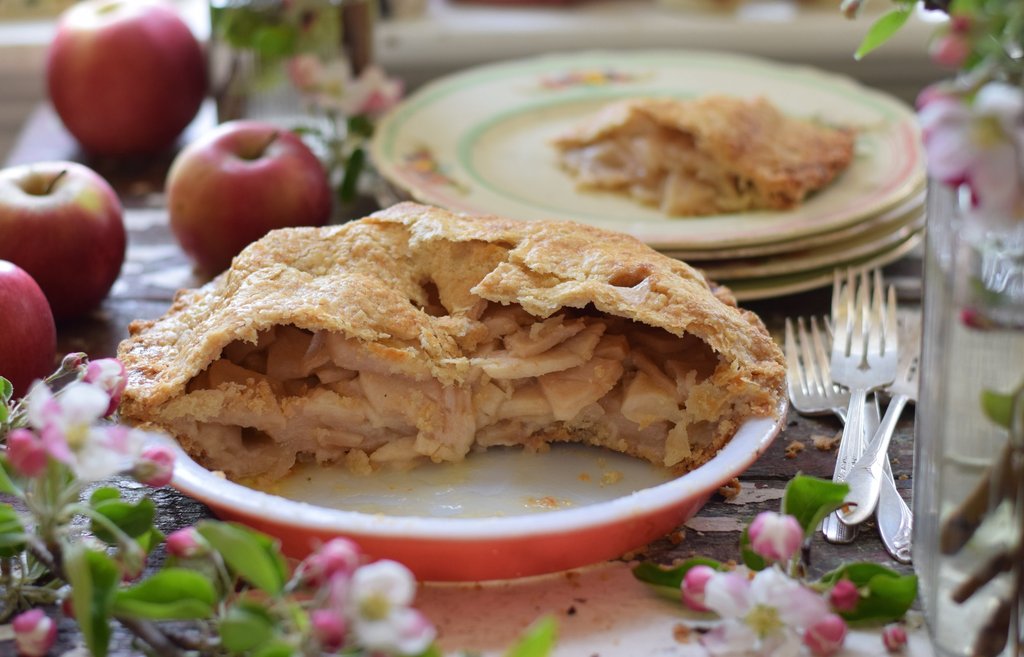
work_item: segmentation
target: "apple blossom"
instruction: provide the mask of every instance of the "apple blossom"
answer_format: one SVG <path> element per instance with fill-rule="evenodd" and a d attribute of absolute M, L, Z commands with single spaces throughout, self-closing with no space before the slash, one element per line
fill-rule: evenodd
<path fill-rule="evenodd" d="M 161 487 L 170 483 L 173 477 L 174 459 L 174 453 L 169 447 L 162 445 L 155 445 L 144 449 L 133 470 L 133 476 L 140 482 L 153 487 Z"/>
<path fill-rule="evenodd" d="M 932 43 L 929 49 L 929 53 L 933 62 L 942 67 L 954 69 L 960 68 L 971 52 L 971 45 L 969 40 L 962 35 L 951 31 L 951 32 L 937 37 Z"/>
<path fill-rule="evenodd" d="M 349 576 L 359 565 L 361 558 L 358 546 L 353 542 L 343 538 L 334 538 L 323 545 L 301 563 L 299 569 L 304 582 L 312 586 L 319 586 L 331 578 L 337 575 Z"/>
<path fill-rule="evenodd" d="M 433 640 L 435 632 L 431 624 L 418 612 L 409 607 L 415 594 L 415 579 L 405 566 L 391 560 L 381 560 L 355 570 L 352 576 L 349 596 L 350 608 L 353 613 L 353 631 L 360 644 L 371 650 L 389 651 L 405 655 L 421 653 Z"/>
<path fill-rule="evenodd" d="M 725 573 L 716 573 L 707 583 L 705 589 L 705 605 L 722 618 L 722 623 L 701 637 L 700 641 L 712 655 L 734 655 L 754 653 L 760 655 L 795 654 L 804 632 L 818 623 L 830 613 L 825 599 L 773 566 L 760 571 L 751 579 L 744 568 Z"/>
<path fill-rule="evenodd" d="M 708 608 L 704 605 L 705 589 L 708 581 L 715 576 L 717 571 L 707 565 L 697 565 L 687 571 L 681 584 L 682 599 L 685 605 L 696 612 L 707 612 Z"/>
<path fill-rule="evenodd" d="M 19 654 L 23 657 L 41 657 L 46 655 L 56 640 L 57 626 L 41 609 L 33 609 L 19 615 L 13 619 L 12 626 L 15 636 L 15 644 Z"/>
<path fill-rule="evenodd" d="M 788 561 L 798 552 L 804 540 L 803 531 L 799 522 L 795 517 L 770 511 L 766 511 L 757 515 L 749 527 L 748 533 L 752 548 L 754 552 L 767 559 L 775 561 Z"/>
<path fill-rule="evenodd" d="M 815 657 L 828 657 L 836 653 L 843 645 L 847 630 L 846 622 L 839 616 L 835 614 L 828 614 L 807 628 L 804 634 L 804 642 Z"/>
<path fill-rule="evenodd" d="M 41 439 L 34 433 L 26 429 L 16 429 L 9 434 L 6 441 L 8 461 L 17 473 L 29 477 L 35 477 L 41 474 L 45 470 L 48 460 L 48 453 Z"/>
<path fill-rule="evenodd" d="M 851 581 L 847 579 L 841 579 L 834 585 L 829 594 L 829 601 L 833 609 L 840 612 L 848 612 L 855 609 L 860 600 L 860 593 L 856 585 Z"/>
<path fill-rule="evenodd" d="M 82 381 L 96 385 L 109 395 L 110 399 L 106 415 L 112 414 L 117 408 L 127 384 L 126 370 L 119 360 L 110 358 L 89 361 Z"/>
<path fill-rule="evenodd" d="M 210 546 L 194 527 L 186 527 L 168 534 L 165 541 L 166 550 L 169 555 L 180 558 L 193 558 L 203 556 L 210 552 Z"/>
<path fill-rule="evenodd" d="M 326 609 L 316 609 L 311 612 L 310 619 L 313 636 L 317 639 L 323 649 L 329 652 L 338 651 L 344 644 L 347 631 L 347 625 L 343 616 L 332 610 Z"/>
<path fill-rule="evenodd" d="M 907 643 L 908 638 L 904 627 L 898 624 L 890 624 L 883 628 L 882 636 L 883 644 L 888 652 L 901 652 Z"/>

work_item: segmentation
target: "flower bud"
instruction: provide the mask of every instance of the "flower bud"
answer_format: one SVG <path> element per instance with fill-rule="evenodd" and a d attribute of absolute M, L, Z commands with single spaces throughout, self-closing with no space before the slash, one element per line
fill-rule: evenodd
<path fill-rule="evenodd" d="M 847 579 L 840 579 L 833 587 L 829 594 L 829 601 L 833 609 L 838 612 L 846 612 L 853 611 L 857 606 L 860 600 L 860 592 L 854 583 Z"/>
<path fill-rule="evenodd" d="M 55 643 L 57 631 L 57 625 L 40 609 L 33 609 L 19 615 L 13 619 L 12 625 L 15 636 L 15 643 L 19 654 L 23 657 L 43 657 Z"/>
<path fill-rule="evenodd" d="M 48 459 L 48 454 L 44 444 L 40 438 L 30 430 L 20 428 L 11 431 L 7 438 L 7 456 L 12 467 L 17 473 L 29 477 L 36 477 L 43 473 L 46 467 Z"/>
<path fill-rule="evenodd" d="M 753 551 L 764 558 L 774 561 L 787 561 L 799 551 L 804 539 L 802 528 L 796 518 L 792 516 L 766 511 L 759 514 L 749 526 L 748 534 Z"/>
<path fill-rule="evenodd" d="M 170 448 L 162 445 L 156 445 L 146 448 L 142 453 L 140 459 L 136 462 L 133 472 L 134 478 L 143 483 L 155 488 L 169 484 L 173 477 L 174 455 Z"/>
<path fill-rule="evenodd" d="M 347 631 L 347 625 L 343 616 L 332 610 L 318 609 L 311 612 L 311 627 L 313 635 L 325 651 L 332 652 L 341 648 L 344 644 Z"/>
<path fill-rule="evenodd" d="M 122 363 L 116 359 L 108 358 L 88 362 L 83 380 L 97 386 L 110 396 L 110 404 L 105 414 L 110 415 L 116 410 L 127 383 L 126 371 Z"/>
<path fill-rule="evenodd" d="M 883 643 L 887 651 L 891 653 L 898 652 L 902 652 L 908 640 L 906 632 L 903 626 L 896 624 L 889 624 L 883 629 L 882 636 Z"/>
<path fill-rule="evenodd" d="M 705 565 L 697 565 L 688 570 L 681 584 L 681 590 L 683 603 L 692 610 L 700 612 L 706 612 L 710 610 L 704 605 L 706 584 L 718 573 L 712 568 Z"/>
<path fill-rule="evenodd" d="M 836 614 L 829 614 L 821 618 L 806 629 L 803 639 L 805 644 L 815 657 L 827 657 L 836 653 L 843 645 L 847 630 L 846 622 Z"/>
<path fill-rule="evenodd" d="M 334 538 L 323 545 L 306 559 L 299 567 L 304 582 L 312 586 L 318 586 L 337 575 L 348 577 L 360 564 L 360 552 L 358 546 L 352 541 L 342 538 Z"/>
<path fill-rule="evenodd" d="M 950 32 L 942 35 L 933 40 L 929 48 L 929 54 L 933 62 L 942 67 L 950 69 L 956 69 L 960 68 L 971 52 L 971 44 L 964 35 Z"/>
<path fill-rule="evenodd" d="M 203 556 L 209 553 L 209 545 L 194 527 L 186 527 L 173 532 L 166 537 L 166 550 L 169 555 L 180 558 L 193 558 Z"/>

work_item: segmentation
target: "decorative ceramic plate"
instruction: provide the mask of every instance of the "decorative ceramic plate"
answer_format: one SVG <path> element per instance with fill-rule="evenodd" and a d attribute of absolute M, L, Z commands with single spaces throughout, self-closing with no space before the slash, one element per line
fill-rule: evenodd
<path fill-rule="evenodd" d="M 846 227 L 891 208 L 918 190 L 924 182 L 923 156 L 914 114 L 901 102 L 838 75 L 746 57 L 687 51 L 611 51 L 556 55 L 477 67 L 432 82 L 411 95 L 382 120 L 372 142 L 372 156 L 382 176 L 417 200 L 461 211 L 498 214 L 519 219 L 570 219 L 627 232 L 660 249 L 720 249 L 796 239 Z M 858 130 L 856 155 L 849 168 L 830 185 L 790 212 L 761 211 L 708 217 L 673 218 L 618 194 L 578 190 L 571 176 L 559 167 L 551 138 L 614 99 L 642 96 L 695 97 L 714 92 L 746 97 L 766 96 L 784 112 Z"/>
<path fill-rule="evenodd" d="M 916 213 L 904 218 L 900 224 L 838 243 L 832 243 L 819 247 L 759 258 L 724 260 L 704 262 L 697 264 L 710 278 L 717 281 L 741 278 L 762 278 L 779 276 L 844 265 L 845 263 L 888 251 L 901 244 L 924 227 L 925 217 L 923 210 L 919 209 Z"/>
<path fill-rule="evenodd" d="M 339 535 L 355 539 L 372 557 L 396 559 L 411 568 L 421 580 L 466 581 L 513 578 L 563 570 L 620 556 L 674 530 L 692 516 L 719 487 L 740 474 L 767 449 L 786 419 L 786 404 L 782 401 L 773 417 L 750 420 L 740 427 L 733 439 L 708 463 L 678 478 L 637 460 L 596 448 L 556 444 L 548 454 L 524 454 L 518 450 L 496 450 L 492 453 L 473 454 L 462 464 L 427 465 L 400 475 L 356 477 L 336 468 L 301 469 L 276 486 L 277 495 L 236 484 L 196 464 L 169 438 L 154 439 L 170 442 L 177 455 L 173 485 L 184 493 L 205 503 L 223 518 L 238 520 L 279 538 L 286 553 L 300 558 L 318 542 Z"/>
<path fill-rule="evenodd" d="M 802 292 L 832 285 L 834 270 L 839 267 L 870 268 L 882 267 L 899 259 L 906 255 L 920 243 L 924 235 L 924 230 L 919 230 L 898 244 L 881 252 L 847 261 L 837 261 L 819 269 L 780 276 L 757 278 L 727 279 L 718 281 L 731 289 L 739 302 L 771 298 Z"/>

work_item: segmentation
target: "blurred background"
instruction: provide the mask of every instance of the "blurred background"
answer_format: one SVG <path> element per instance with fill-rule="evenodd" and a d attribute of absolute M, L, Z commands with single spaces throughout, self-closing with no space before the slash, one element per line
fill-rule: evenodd
<path fill-rule="evenodd" d="M 410 91 L 437 76 L 476 64 L 537 54 L 592 49 L 665 48 L 721 51 L 756 55 L 786 62 L 802 63 L 848 75 L 909 102 L 927 84 L 943 75 L 927 58 L 927 40 L 934 26 L 922 11 L 895 38 L 860 62 L 852 57 L 872 16 L 850 21 L 841 14 L 838 0 L 532 0 L 355 0 L 374 3 L 367 8 L 373 20 L 372 43 L 373 59 Z M 8 156 L 27 117 L 45 98 L 44 67 L 46 48 L 53 36 L 55 17 L 74 0 L 0 0 L 0 162 Z M 202 42 L 207 43 L 211 33 L 208 0 L 173 0 Z M 888 0 L 874 0 L 864 10 L 869 14 L 879 14 L 890 6 Z"/>

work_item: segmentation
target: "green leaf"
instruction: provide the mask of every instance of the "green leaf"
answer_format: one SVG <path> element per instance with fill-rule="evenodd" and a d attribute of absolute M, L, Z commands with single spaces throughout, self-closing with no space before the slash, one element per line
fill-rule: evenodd
<path fill-rule="evenodd" d="M 24 550 L 25 546 L 25 530 L 17 512 L 10 504 L 2 503 L 0 507 L 0 557 L 12 557 Z"/>
<path fill-rule="evenodd" d="M 119 616 L 158 620 L 172 620 L 205 619 L 213 617 L 217 597 L 211 582 L 201 574 L 183 568 L 167 568 L 158 572 L 132 587 L 118 591 L 112 606 L 113 613 Z"/>
<path fill-rule="evenodd" d="M 902 5 L 890 11 L 878 19 L 870 28 L 855 53 L 854 58 L 858 60 L 885 43 L 905 24 L 912 12 L 913 5 Z"/>
<path fill-rule="evenodd" d="M 740 541 L 741 558 L 745 566 L 754 571 L 761 571 L 768 567 L 768 561 L 752 549 L 749 534 L 749 525 L 742 530 Z"/>
<path fill-rule="evenodd" d="M 796 517 L 806 536 L 811 536 L 816 529 L 819 522 L 827 515 L 841 506 L 849 488 L 846 483 L 836 483 L 822 479 L 798 474 L 786 485 L 780 512 Z"/>
<path fill-rule="evenodd" d="M 0 404 L 6 405 L 13 397 L 13 385 L 9 380 L 2 376 L 0 376 Z"/>
<path fill-rule="evenodd" d="M 635 578 L 653 586 L 673 590 L 673 597 L 678 597 L 682 583 L 689 570 L 698 565 L 705 565 L 717 570 L 723 570 L 723 565 L 719 562 L 708 558 L 697 557 L 686 560 L 679 564 L 672 567 L 665 567 L 649 562 L 643 562 L 634 567 L 632 573 Z"/>
<path fill-rule="evenodd" d="M 368 116 L 361 114 L 348 117 L 347 126 L 348 134 L 366 138 L 372 137 L 374 130 L 374 123 Z"/>
<path fill-rule="evenodd" d="M 843 566 L 824 575 L 818 583 L 831 586 L 841 579 L 848 579 L 860 590 L 862 596 L 856 608 L 851 611 L 839 614 L 848 622 L 861 623 L 883 623 L 895 621 L 902 618 L 915 600 L 917 593 L 917 578 L 913 575 L 902 575 L 898 572 L 875 563 L 863 562 L 855 562 Z"/>
<path fill-rule="evenodd" d="M 90 500 L 93 510 L 104 516 L 130 537 L 135 538 L 148 534 L 152 530 L 156 509 L 155 503 L 150 498 L 143 498 L 134 504 L 115 499 L 103 498 L 99 502 L 95 501 L 96 494 Z M 94 519 L 91 525 L 91 529 L 97 538 L 112 544 L 117 544 L 117 537 L 103 525 Z"/>
<path fill-rule="evenodd" d="M 517 642 L 506 652 L 504 657 L 547 657 L 553 649 L 556 639 L 556 621 L 550 616 L 545 616 L 533 623 L 521 636 Z"/>
<path fill-rule="evenodd" d="M 274 541 L 269 537 L 234 523 L 211 521 L 203 521 L 196 526 L 200 534 L 219 552 L 230 569 L 239 576 L 254 586 L 275 595 L 281 592 L 287 579 L 287 566 Z"/>
<path fill-rule="evenodd" d="M 431 644 L 426 650 L 415 657 L 444 657 L 444 654 L 439 647 L 435 644 Z M 464 657 L 472 657 L 472 654 L 468 654 Z"/>
<path fill-rule="evenodd" d="M 292 646 L 286 643 L 278 642 L 269 645 L 259 649 L 253 654 L 253 657 L 292 657 L 295 653 L 296 649 Z M 438 657 L 444 657 L 439 654 Z"/>
<path fill-rule="evenodd" d="M 358 180 L 362 172 L 365 161 L 365 151 L 361 148 L 356 148 L 351 154 L 346 162 L 344 176 L 339 188 L 338 197 L 343 202 L 348 202 L 355 198 Z"/>
<path fill-rule="evenodd" d="M 5 454 L 0 454 L 0 493 L 4 493 L 9 495 L 13 495 L 19 498 L 24 498 L 24 494 L 22 490 L 14 481 L 15 476 L 8 460 Z"/>
<path fill-rule="evenodd" d="M 163 533 L 155 527 L 151 527 L 148 532 L 136 537 L 136 541 L 142 550 L 147 554 L 148 554 L 158 545 L 164 541 L 165 537 Z"/>
<path fill-rule="evenodd" d="M 113 560 L 104 553 L 89 550 L 79 545 L 70 545 L 65 552 L 65 569 L 72 588 L 72 600 L 76 617 L 87 647 L 93 657 L 106 657 L 108 651 L 111 632 L 110 611 L 120 576 L 119 570 Z"/>
<path fill-rule="evenodd" d="M 219 624 L 219 631 L 223 647 L 232 652 L 243 652 L 251 650 L 270 641 L 274 636 L 274 621 L 268 612 L 257 604 L 242 602 L 229 610 L 226 616 Z"/>
<path fill-rule="evenodd" d="M 981 403 L 984 414 L 993 422 L 1002 427 L 1009 429 L 1012 421 L 1012 416 L 1014 399 L 1018 393 L 1011 393 L 1005 394 L 996 392 L 988 389 L 984 389 L 981 394 Z"/>
<path fill-rule="evenodd" d="M 94 490 L 89 499 L 90 505 L 94 506 L 102 502 L 113 500 L 120 500 L 121 496 L 120 492 L 117 488 L 109 486 L 104 486 Z"/>

